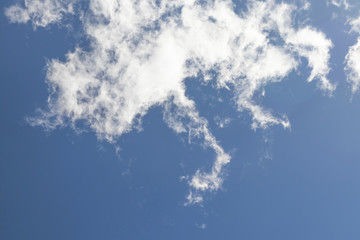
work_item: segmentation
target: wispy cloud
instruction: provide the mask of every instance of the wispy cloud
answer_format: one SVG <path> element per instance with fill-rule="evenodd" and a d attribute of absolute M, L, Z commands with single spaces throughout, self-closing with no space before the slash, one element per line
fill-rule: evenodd
<path fill-rule="evenodd" d="M 204 230 L 208 227 L 207 226 L 204 222 L 203 224 L 196 224 L 196 227 L 200 229 Z"/>
<path fill-rule="evenodd" d="M 347 0 L 327 0 L 327 4 L 330 5 L 332 5 L 338 7 L 342 7 L 346 10 L 347 10 L 351 7 Z"/>
<path fill-rule="evenodd" d="M 34 27 L 44 27 L 50 24 L 60 22 L 65 14 L 74 14 L 73 8 L 74 0 L 25 0 L 23 5 L 15 5 L 11 6 L 5 10 L 5 13 L 12 23 L 26 23 L 29 21 L 31 21 Z"/>
<path fill-rule="evenodd" d="M 81 18 L 85 34 L 91 41 L 90 51 L 78 49 L 67 54 L 66 61 L 53 60 L 48 63 L 46 79 L 51 91 L 47 110 L 39 110 L 39 115 L 28 120 L 34 125 L 40 125 L 50 129 L 60 126 L 69 125 L 75 127 L 78 122 L 86 123 L 98 136 L 111 142 L 123 134 L 132 130 L 141 124 L 141 119 L 152 106 L 162 106 L 164 110 L 164 120 L 176 133 L 187 133 L 190 138 L 196 137 L 202 140 L 205 146 L 214 151 L 216 155 L 212 169 L 208 172 L 198 171 L 188 179 L 190 190 L 187 200 L 189 204 L 202 203 L 204 191 L 217 191 L 223 184 L 223 169 L 230 161 L 230 157 L 221 146 L 209 129 L 207 120 L 199 114 L 196 103 L 187 97 L 184 81 L 187 77 L 204 76 L 200 81 L 208 81 L 213 78 L 212 72 L 217 72 L 216 86 L 227 90 L 234 98 L 238 111 L 247 111 L 252 115 L 252 128 L 266 128 L 272 125 L 281 125 L 285 128 L 291 127 L 288 119 L 283 113 L 276 116 L 258 104 L 253 98 L 254 94 L 270 83 L 282 81 L 288 74 L 299 66 L 302 58 L 306 58 L 311 71 L 308 81 L 317 80 L 321 90 L 330 93 L 336 88 L 326 77 L 330 70 L 328 64 L 332 43 L 323 33 L 309 26 L 294 27 L 292 13 L 297 10 L 295 6 L 283 3 L 278 4 L 274 1 L 248 1 L 248 10 L 240 13 L 235 13 L 232 1 L 226 0 L 197 1 L 193 0 L 136 1 L 120 0 L 91 0 L 87 9 Z M 71 5 L 67 5 L 62 1 L 34 1 L 28 1 L 21 7 L 17 5 L 7 8 L 6 13 L 11 22 L 24 22 L 31 21 L 36 26 L 45 26 L 50 23 L 59 22 L 64 14 L 73 12 Z"/>
<path fill-rule="evenodd" d="M 226 127 L 231 123 L 232 119 L 228 117 L 222 118 L 220 116 L 216 116 L 214 119 L 216 124 L 219 128 L 224 128 Z"/>
<path fill-rule="evenodd" d="M 360 64 L 359 66 L 360 58 L 360 37 L 358 37 L 356 44 L 353 45 L 349 47 L 349 50 L 345 58 L 345 70 L 347 77 L 347 81 L 351 84 L 352 88 L 352 92 L 354 93 L 359 90 L 360 84 Z M 359 18 L 349 20 L 349 24 L 352 26 L 351 27 L 350 33 L 360 34 L 360 16 Z"/>

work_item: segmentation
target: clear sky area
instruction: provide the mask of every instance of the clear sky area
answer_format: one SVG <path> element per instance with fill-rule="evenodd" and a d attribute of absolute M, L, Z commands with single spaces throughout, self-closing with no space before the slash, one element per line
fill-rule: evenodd
<path fill-rule="evenodd" d="M 0 8 L 0 240 L 128 240 L 159 239 L 328 240 L 360 240 L 360 3 L 356 0 L 291 0 L 287 1 L 233 0 L 88 0 L 1 0 Z"/>

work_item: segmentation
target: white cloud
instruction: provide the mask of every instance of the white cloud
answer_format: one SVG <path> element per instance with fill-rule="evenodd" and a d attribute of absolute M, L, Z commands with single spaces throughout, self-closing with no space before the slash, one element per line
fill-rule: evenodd
<path fill-rule="evenodd" d="M 218 88 L 225 88 L 234 98 L 238 111 L 247 111 L 253 116 L 252 128 L 264 128 L 278 124 L 286 128 L 290 127 L 289 121 L 285 115 L 276 116 L 256 103 L 253 97 L 255 93 L 270 83 L 282 81 L 289 73 L 297 68 L 302 58 L 306 58 L 311 71 L 308 81 L 318 80 L 320 88 L 329 93 L 336 88 L 327 80 L 329 53 L 332 43 L 320 32 L 308 26 L 303 26 L 297 29 L 292 25 L 292 13 L 296 7 L 284 3 L 278 4 L 273 1 L 248 1 L 248 11 L 240 14 L 234 13 L 232 1 L 226 0 L 209 0 L 202 4 L 192 0 L 137 1 L 119 0 L 91 0 L 87 11 L 81 19 L 85 32 L 91 41 L 91 50 L 87 51 L 80 49 L 68 53 L 65 63 L 54 59 L 47 64 L 47 81 L 51 89 L 51 94 L 48 101 L 49 110 L 39 110 L 39 116 L 30 120 L 33 125 L 40 125 L 50 129 L 60 126 L 69 125 L 75 127 L 78 122 L 86 123 L 100 138 L 111 142 L 140 124 L 142 118 L 152 106 L 162 106 L 164 110 L 164 120 L 176 133 L 188 133 L 190 139 L 194 137 L 202 139 L 205 146 L 213 150 L 216 155 L 212 169 L 208 172 L 198 170 L 188 181 L 191 188 L 187 200 L 189 205 L 203 202 L 203 192 L 219 190 L 223 182 L 223 169 L 230 161 L 230 157 L 224 150 L 210 131 L 207 120 L 202 117 L 198 111 L 195 102 L 186 97 L 184 79 L 202 73 L 205 82 L 211 79 L 209 72 L 214 71 L 218 74 L 216 81 Z M 8 8 L 7 15 L 12 22 L 26 22 L 31 20 L 35 26 L 43 26 L 60 20 L 62 15 L 69 12 L 59 1 L 33 1 L 25 2 L 25 9 L 15 6 Z M 23 16 L 16 20 L 16 15 Z"/>
<path fill-rule="evenodd" d="M 354 45 L 350 47 L 345 59 L 345 70 L 347 74 L 347 78 L 348 82 L 352 85 L 352 92 L 354 93 L 359 89 L 360 85 L 360 65 L 359 67 L 360 59 L 360 39 L 358 39 L 357 43 Z"/>
<path fill-rule="evenodd" d="M 350 33 L 354 32 L 355 33 L 360 34 L 360 16 L 359 18 L 351 19 L 348 20 L 349 23 L 351 27 Z"/>
<path fill-rule="evenodd" d="M 204 222 L 203 224 L 197 224 L 196 226 L 200 229 L 204 230 L 208 227 L 207 226 Z"/>
<path fill-rule="evenodd" d="M 315 31 L 308 27 L 301 29 L 294 33 L 287 39 L 294 47 L 294 49 L 299 55 L 308 59 L 308 64 L 312 69 L 310 76 L 308 77 L 308 81 L 310 82 L 315 79 L 319 79 L 320 89 L 331 92 L 335 90 L 335 85 L 331 84 L 327 78 L 327 74 L 329 73 L 330 69 L 328 65 L 328 62 L 330 58 L 330 54 L 329 51 L 333 46 L 332 42 L 328 39 L 327 40 L 323 33 Z"/>
<path fill-rule="evenodd" d="M 11 6 L 5 10 L 5 15 L 9 18 L 11 22 L 16 23 L 25 23 L 31 21 L 35 28 L 41 26 L 39 27 L 44 27 L 49 24 L 58 22 L 62 19 L 65 14 L 73 14 L 73 2 L 70 0 L 24 0 L 24 6 L 15 5 Z"/>
<path fill-rule="evenodd" d="M 218 116 L 217 115 L 214 119 L 216 124 L 219 128 L 224 128 L 228 126 L 232 120 L 232 119 L 228 117 L 224 118 L 222 118 Z"/>
<path fill-rule="evenodd" d="M 332 5 L 338 7 L 344 7 L 345 10 L 348 10 L 350 8 L 350 4 L 346 1 L 348 0 L 328 0 L 327 3 L 328 5 Z"/>
<path fill-rule="evenodd" d="M 351 84 L 352 88 L 352 92 L 354 93 L 359 90 L 360 84 L 360 64 L 359 66 L 360 60 L 360 37 L 358 37 L 357 42 L 357 43 L 352 46 L 349 47 L 349 50 L 345 58 L 345 70 L 347 77 L 347 81 Z M 360 16 L 359 18 L 350 20 L 349 22 L 351 26 L 351 28 L 350 32 L 354 32 L 355 33 L 360 34 Z"/>

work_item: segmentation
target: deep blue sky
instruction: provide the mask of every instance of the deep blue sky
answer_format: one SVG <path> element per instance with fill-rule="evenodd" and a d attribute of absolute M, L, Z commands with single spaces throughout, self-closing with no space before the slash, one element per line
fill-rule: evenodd
<path fill-rule="evenodd" d="M 214 106 L 203 96 L 217 93 L 213 88 L 188 81 L 188 95 L 198 102 L 199 113 L 209 119 L 210 129 L 233 159 L 226 169 L 227 176 L 222 190 L 208 195 L 202 206 L 183 206 L 189 187 L 179 180 L 181 176 L 192 174 L 197 168 L 209 168 L 214 154 L 199 144 L 188 144 L 185 136 L 175 134 L 162 120 L 162 113 L 159 107 L 152 108 L 143 120 L 143 131 L 134 131 L 121 137 L 113 144 L 98 140 L 91 129 L 78 134 L 69 128 L 59 128 L 47 133 L 43 128 L 30 126 L 25 120 L 26 116 L 32 116 L 37 108 L 45 107 L 48 91 L 45 81 L 45 67 L 48 59 L 64 59 L 64 55 L 78 44 L 79 37 L 65 28 L 54 25 L 34 30 L 30 24 L 10 24 L 2 11 L 13 2 L 9 0 L 0 2 L 0 240 L 85 239 L 244 239 L 248 240 L 267 239 L 293 240 L 338 239 L 356 240 L 360 238 L 360 157 L 360 98 L 357 93 L 352 97 L 349 85 L 345 81 L 343 63 L 348 47 L 356 42 L 356 36 L 345 34 L 349 29 L 343 18 L 331 21 L 331 12 L 324 1 L 314 1 L 309 12 L 310 23 L 327 34 L 335 46 L 332 51 L 330 80 L 338 83 L 338 88 L 330 98 L 316 88 L 316 84 L 305 82 L 308 71 L 304 62 L 300 67 L 299 72 L 290 74 L 285 82 L 269 85 L 263 103 L 275 112 L 286 113 L 291 122 L 291 130 L 285 130 L 277 126 L 254 132 L 250 127 L 250 118 L 246 112 L 240 113 L 233 111 L 235 107 L 221 102 Z M 216 115 L 230 116 L 233 120 L 227 128 L 218 128 L 212 120 Z M 265 144 L 265 137 L 271 140 Z"/>

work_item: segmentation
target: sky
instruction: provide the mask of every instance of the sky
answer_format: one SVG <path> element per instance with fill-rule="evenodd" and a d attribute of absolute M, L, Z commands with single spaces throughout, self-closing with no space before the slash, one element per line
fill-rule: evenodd
<path fill-rule="evenodd" d="M 12 240 L 115 239 L 292 239 L 296 240 L 335 239 L 360 239 L 360 204 L 360 147 L 360 4 L 355 0 L 290 0 L 286 1 L 234 0 L 143 0 L 139 1 L 117 0 L 2 0 L 0 7 L 0 239 Z"/>

